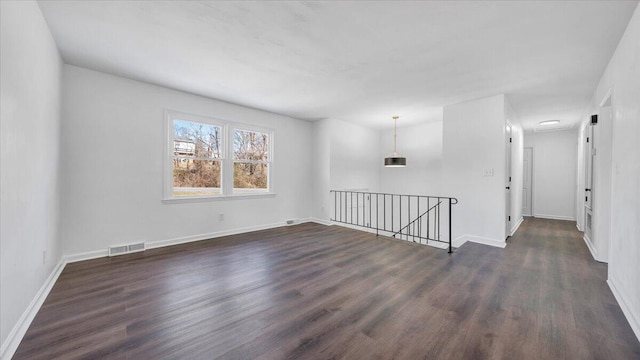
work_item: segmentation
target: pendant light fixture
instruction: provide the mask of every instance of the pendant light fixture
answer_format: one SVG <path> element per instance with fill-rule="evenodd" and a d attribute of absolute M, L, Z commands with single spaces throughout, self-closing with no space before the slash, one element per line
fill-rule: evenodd
<path fill-rule="evenodd" d="M 394 122 L 394 150 L 392 155 L 385 157 L 384 162 L 384 167 L 406 167 L 406 158 L 397 153 L 396 145 L 397 141 L 397 120 L 400 116 L 393 116 Z"/>

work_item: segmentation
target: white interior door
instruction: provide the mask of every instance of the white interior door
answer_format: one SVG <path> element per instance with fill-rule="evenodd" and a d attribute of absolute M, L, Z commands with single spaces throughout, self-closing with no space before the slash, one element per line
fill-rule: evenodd
<path fill-rule="evenodd" d="M 523 207 L 522 211 L 523 215 L 528 216 L 533 216 L 532 207 L 532 185 L 533 163 L 532 159 L 533 153 L 533 149 L 529 147 L 523 149 Z"/>
<path fill-rule="evenodd" d="M 585 214 L 585 235 L 591 242 L 592 236 L 593 213 L 592 210 L 592 193 L 593 179 L 594 143 L 594 139 L 593 137 L 594 133 L 592 125 L 586 125 L 585 138 L 585 183 L 585 200 L 584 204 L 585 208 L 584 214 Z"/>
<path fill-rule="evenodd" d="M 512 142 L 511 133 L 511 125 L 507 123 L 506 128 L 506 139 L 505 156 L 506 160 L 505 167 L 505 198 L 506 220 L 505 218 L 506 228 L 505 226 L 506 233 L 505 237 L 509 237 L 511 234 L 512 225 L 511 227 L 511 159 L 511 146 Z"/>

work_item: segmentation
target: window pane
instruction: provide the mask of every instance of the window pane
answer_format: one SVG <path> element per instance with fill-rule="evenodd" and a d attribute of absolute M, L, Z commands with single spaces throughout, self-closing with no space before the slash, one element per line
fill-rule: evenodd
<path fill-rule="evenodd" d="M 268 155 L 269 134 L 252 131 L 240 130 L 235 129 L 234 132 L 234 160 L 245 160 L 268 161 Z"/>
<path fill-rule="evenodd" d="M 187 158 L 173 158 L 173 196 L 200 196 L 217 195 L 221 194 L 221 162 L 212 160 L 195 160 Z"/>
<path fill-rule="evenodd" d="M 235 162 L 234 165 L 234 193 L 247 193 L 259 191 L 264 191 L 268 189 L 268 165 L 263 163 L 257 163 Z"/>
<path fill-rule="evenodd" d="M 173 122 L 174 138 L 174 156 L 184 156 L 208 158 L 221 158 L 222 142 L 221 144 L 222 134 L 221 127 L 214 125 L 175 119 Z"/>

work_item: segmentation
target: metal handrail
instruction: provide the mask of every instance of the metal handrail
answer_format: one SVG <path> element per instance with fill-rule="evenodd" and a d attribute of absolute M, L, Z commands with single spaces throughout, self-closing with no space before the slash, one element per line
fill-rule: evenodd
<path fill-rule="evenodd" d="M 419 221 L 423 216 L 428 214 L 430 211 L 434 209 L 442 203 L 442 201 L 440 201 L 435 205 L 433 206 L 429 209 L 420 215 L 419 216 L 404 227 L 399 230 L 392 235 L 394 237 L 397 235 L 402 234 L 402 231 L 408 229 L 413 224 L 417 221 Z"/>
<path fill-rule="evenodd" d="M 377 236 L 381 233 L 422 244 L 432 241 L 448 244 L 449 252 L 452 253 L 452 238 L 451 234 L 452 222 L 452 206 L 458 203 L 457 199 L 452 197 L 417 195 L 398 194 L 375 192 L 343 190 L 332 190 L 334 206 L 331 218 L 333 222 L 375 230 Z M 440 236 L 442 231 L 446 232 L 445 237 Z M 423 213 L 419 210 L 427 208 Z M 441 226 L 448 222 L 448 226 Z"/>

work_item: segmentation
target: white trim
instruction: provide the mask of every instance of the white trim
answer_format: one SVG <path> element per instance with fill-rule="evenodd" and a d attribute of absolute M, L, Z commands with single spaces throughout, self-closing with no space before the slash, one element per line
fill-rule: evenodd
<path fill-rule="evenodd" d="M 333 226 L 335 224 L 329 220 L 319 219 L 320 218 L 309 217 L 311 218 L 301 219 L 301 221 L 299 222 L 303 223 L 307 222 L 311 222 L 323 225 L 329 226 Z"/>
<path fill-rule="evenodd" d="M 170 239 L 147 242 L 145 243 L 146 249 L 151 249 L 180 244 L 210 239 L 220 237 L 234 235 L 243 233 L 263 230 L 286 226 L 286 222 L 279 222 L 277 223 L 254 226 L 220 231 L 216 232 L 194 235 Z"/>
<path fill-rule="evenodd" d="M 521 217 L 517 222 L 512 228 L 510 234 L 510 236 L 513 236 L 523 222 L 524 220 L 524 216 L 521 216 Z"/>
<path fill-rule="evenodd" d="M 108 255 L 108 249 L 99 250 L 81 253 L 66 255 L 64 258 L 66 263 L 71 263 L 88 260 L 105 257 L 109 256 Z"/>
<path fill-rule="evenodd" d="M 598 261 L 597 251 L 596 249 L 591 242 L 590 238 L 588 237 L 586 233 L 584 233 L 583 238 L 583 239 L 589 250 L 594 260 Z"/>
<path fill-rule="evenodd" d="M 355 230 L 366 232 L 374 234 L 390 233 L 393 234 L 393 232 L 389 231 L 384 231 L 378 230 L 378 233 L 375 228 L 371 228 L 344 223 L 335 221 L 331 221 L 331 224 L 334 225 L 343 227 Z"/>
<path fill-rule="evenodd" d="M 32 322 L 51 290 L 64 268 L 66 264 L 64 256 L 58 263 L 37 293 L 9 334 L 2 345 L 0 352 L 0 359 L 11 359 L 18 347 Z"/>
<path fill-rule="evenodd" d="M 577 227 L 578 231 L 583 232 L 585 231 L 583 230 L 578 222 L 576 222 L 576 229 Z"/>
<path fill-rule="evenodd" d="M 607 259 L 601 259 L 601 258 L 598 253 L 595 244 L 592 243 L 591 239 L 587 236 L 586 231 L 583 236 L 583 239 L 587 246 L 594 260 L 603 263 L 607 263 Z"/>
<path fill-rule="evenodd" d="M 160 201 L 164 204 L 187 203 L 199 202 L 218 201 L 249 199 L 271 198 L 276 197 L 277 193 L 273 192 L 268 192 L 264 192 L 248 193 L 225 195 L 205 196 L 181 197 L 165 198 Z"/>
<path fill-rule="evenodd" d="M 453 246 L 457 248 L 461 246 L 467 242 L 472 242 L 500 248 L 505 248 L 507 244 L 503 241 L 486 238 L 470 235 L 465 234 L 465 235 L 460 236 L 453 241 Z"/>
<path fill-rule="evenodd" d="M 613 86 L 611 86 L 603 97 L 599 103 L 599 108 L 603 108 L 606 103 L 610 98 L 613 94 Z"/>
<path fill-rule="evenodd" d="M 607 283 L 624 314 L 627 320 L 638 340 L 640 341 L 640 314 L 635 314 L 632 308 L 628 304 L 630 303 L 624 299 L 630 298 L 623 292 L 621 287 L 617 286 L 613 278 L 608 278 Z"/>
<path fill-rule="evenodd" d="M 534 217 L 548 219 L 559 220 L 574 221 L 576 220 L 575 217 L 558 215 L 540 214 L 535 213 Z"/>

